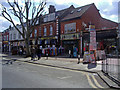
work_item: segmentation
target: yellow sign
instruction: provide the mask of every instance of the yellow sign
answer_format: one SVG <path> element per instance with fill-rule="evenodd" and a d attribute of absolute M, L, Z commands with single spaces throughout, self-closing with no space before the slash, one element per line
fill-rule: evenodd
<path fill-rule="evenodd" d="M 48 39 L 57 39 L 54 37 L 45 37 L 41 38 L 41 40 Z"/>
<path fill-rule="evenodd" d="M 8 43 L 8 41 L 3 41 L 4 43 Z"/>
<path fill-rule="evenodd" d="M 90 25 L 91 30 L 92 29 L 95 29 L 95 25 Z"/>

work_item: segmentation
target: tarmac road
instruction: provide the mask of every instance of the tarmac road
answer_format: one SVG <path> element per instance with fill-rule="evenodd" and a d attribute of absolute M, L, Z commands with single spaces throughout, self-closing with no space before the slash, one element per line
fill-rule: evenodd
<path fill-rule="evenodd" d="M 41 65 L 32 64 L 24 62 L 15 61 L 13 64 L 5 64 L 1 67 L 3 67 L 2 74 L 2 87 L 5 88 L 109 88 L 96 74 L 92 73 L 91 73 L 80 71 L 71 70 L 59 68 L 47 66 Z"/>

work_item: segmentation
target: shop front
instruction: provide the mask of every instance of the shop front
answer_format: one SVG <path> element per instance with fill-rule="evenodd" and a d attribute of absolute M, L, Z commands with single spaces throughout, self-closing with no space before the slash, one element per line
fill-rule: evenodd
<path fill-rule="evenodd" d="M 69 54 L 69 49 L 71 52 L 72 56 L 76 56 L 74 57 L 78 56 L 76 54 L 78 54 L 79 51 L 80 53 L 81 47 L 80 43 L 81 45 L 80 34 L 81 33 L 75 33 L 73 34 L 65 34 L 61 35 L 61 44 L 64 49 L 65 53 L 65 54 Z M 76 50 L 73 48 L 78 48 Z M 75 54 L 73 53 L 77 53 Z"/>
<path fill-rule="evenodd" d="M 96 38 L 97 50 L 105 50 L 107 54 L 108 52 L 109 54 L 109 46 L 113 46 L 112 45 L 116 46 L 116 36 L 117 38 L 116 30 L 105 30 L 103 31 L 96 31 Z M 89 51 L 90 39 L 90 33 L 88 32 L 84 32 L 83 35 L 83 49 L 84 53 L 85 51 Z"/>
<path fill-rule="evenodd" d="M 3 52 L 6 52 L 4 53 L 9 52 L 9 45 L 8 41 L 3 41 Z"/>
<path fill-rule="evenodd" d="M 56 56 L 58 54 L 57 49 L 58 49 L 57 45 L 58 47 L 57 43 L 58 45 L 57 41 L 58 41 L 56 37 L 41 37 L 43 38 L 39 38 L 38 41 L 38 45 L 41 49 L 42 47 L 42 52 L 44 56 L 45 56 L 47 52 L 49 56 Z"/>

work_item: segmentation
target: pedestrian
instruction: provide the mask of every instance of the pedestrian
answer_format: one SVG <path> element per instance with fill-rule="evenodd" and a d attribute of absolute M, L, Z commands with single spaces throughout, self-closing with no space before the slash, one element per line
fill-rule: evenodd
<path fill-rule="evenodd" d="M 46 60 L 48 60 L 48 50 L 47 49 L 45 50 Z"/>
<path fill-rule="evenodd" d="M 78 52 L 78 60 L 77 64 L 81 63 L 80 62 L 80 54 Z"/>
<path fill-rule="evenodd" d="M 21 57 L 22 54 L 22 49 L 20 47 L 19 53 Z"/>
<path fill-rule="evenodd" d="M 71 59 L 71 50 L 69 50 L 69 56 Z"/>
<path fill-rule="evenodd" d="M 42 48 L 41 50 L 38 46 L 37 52 L 38 60 L 41 58 L 42 52 Z"/>
<path fill-rule="evenodd" d="M 34 60 L 36 55 L 36 51 L 34 47 L 32 47 L 31 50 L 31 60 Z"/>

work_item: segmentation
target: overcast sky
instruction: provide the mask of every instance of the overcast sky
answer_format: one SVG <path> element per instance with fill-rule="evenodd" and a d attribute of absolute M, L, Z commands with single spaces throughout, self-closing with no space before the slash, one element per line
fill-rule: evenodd
<path fill-rule="evenodd" d="M 67 8 L 72 5 L 74 5 L 74 7 L 78 7 L 93 3 L 96 5 L 97 9 L 101 10 L 99 11 L 101 15 L 101 16 L 105 18 L 113 21 L 118 22 L 118 1 L 120 0 L 47 0 L 47 4 L 46 9 L 46 11 L 48 7 L 49 9 L 49 5 L 54 5 L 56 9 L 56 10 L 60 10 L 66 8 Z M 10 24 L 7 20 L 0 16 L 0 32 L 8 28 Z M 8 9 L 9 7 L 5 0 L 0 0 L 0 3 L 7 7 Z M 22 5 L 22 0 L 18 0 L 20 2 L 18 3 Z M 36 2 L 39 0 L 33 0 Z M 16 23 L 18 22 L 16 21 L 15 21 Z M 14 0 L 9 0 L 12 1 Z M 0 10 L 1 12 L 1 7 Z M 14 20 L 16 20 L 15 18 Z"/>

